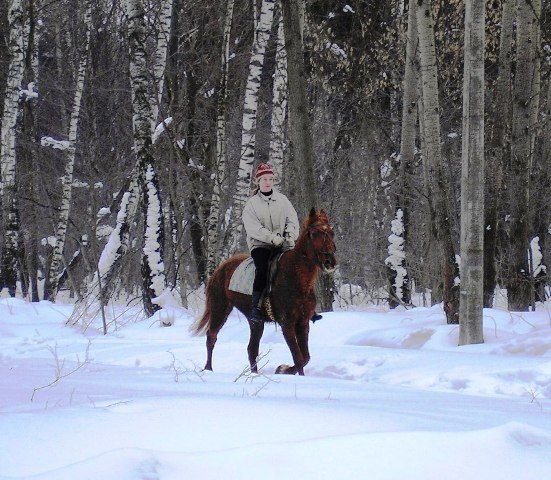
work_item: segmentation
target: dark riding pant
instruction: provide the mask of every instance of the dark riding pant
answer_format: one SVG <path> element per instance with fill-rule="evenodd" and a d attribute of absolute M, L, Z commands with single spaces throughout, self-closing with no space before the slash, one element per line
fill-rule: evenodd
<path fill-rule="evenodd" d="M 268 267 L 270 258 L 272 253 L 272 249 L 268 248 L 258 247 L 252 250 L 251 254 L 256 270 L 255 277 L 253 285 L 253 291 L 262 292 L 267 285 L 268 271 Z"/>

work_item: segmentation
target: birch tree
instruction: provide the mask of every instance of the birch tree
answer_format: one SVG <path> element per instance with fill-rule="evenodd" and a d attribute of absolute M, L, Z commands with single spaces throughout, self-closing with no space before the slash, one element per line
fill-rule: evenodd
<path fill-rule="evenodd" d="M 450 195 L 449 186 L 443 170 L 443 158 L 441 145 L 440 106 L 438 88 L 438 75 L 434 36 L 434 24 L 431 0 L 418 0 L 416 14 L 419 40 L 420 62 L 423 103 L 424 146 L 423 159 L 427 164 L 429 180 L 428 191 L 433 215 L 431 229 L 432 235 L 437 248 L 438 275 L 443 286 L 442 291 L 447 323 L 458 323 L 459 298 L 458 285 L 458 271 L 455 256 L 455 250 L 451 233 L 449 214 L 449 208 L 445 198 Z"/>
<path fill-rule="evenodd" d="M 9 292 L 10 296 L 15 296 L 17 276 L 17 264 L 19 232 L 19 215 L 17 203 L 16 188 L 16 126 L 20 109 L 20 97 L 24 96 L 21 89 L 25 64 L 24 59 L 25 37 L 24 39 L 25 18 L 23 6 L 23 0 L 12 0 L 8 8 L 9 38 L 9 51 L 10 57 L 1 127 L 0 156 L 0 195 L 2 203 L 3 245 L 0 263 L 0 291 L 5 287 Z"/>
<path fill-rule="evenodd" d="M 459 319 L 460 323 L 459 345 L 483 343 L 483 259 L 484 217 L 484 94 L 485 6 L 484 0 L 466 0 L 465 16 L 463 115 L 462 148 L 461 209 L 461 274 Z"/>
<path fill-rule="evenodd" d="M 144 223 L 144 240 L 142 260 L 143 303 L 146 314 L 150 316 L 160 308 L 153 300 L 161 295 L 165 288 L 165 280 L 163 256 L 163 245 L 164 219 L 158 181 L 154 167 L 155 160 L 152 151 L 151 129 L 153 113 L 148 92 L 148 73 L 145 44 L 146 34 L 145 28 L 143 0 L 126 0 L 126 6 L 129 24 L 128 29 L 130 52 L 130 76 L 132 92 L 133 127 L 134 137 L 134 152 L 137 158 L 136 166 Z"/>
<path fill-rule="evenodd" d="M 245 94 L 242 132 L 241 151 L 234 203 L 232 214 L 234 225 L 232 235 L 231 251 L 236 251 L 241 240 L 242 230 L 241 214 L 249 193 L 251 182 L 251 176 L 255 157 L 256 135 L 256 126 L 258 103 L 258 96 L 266 49 L 272 24 L 275 0 L 262 0 L 261 13 L 256 27 Z"/>
<path fill-rule="evenodd" d="M 85 3 L 84 23 L 86 31 L 83 52 L 79 55 L 80 59 L 76 76 L 76 82 L 71 114 L 69 122 L 69 129 L 66 141 L 53 141 L 48 137 L 43 137 L 41 141 L 42 145 L 61 149 L 65 160 L 65 171 L 62 179 L 62 193 L 56 232 L 56 241 L 52 256 L 48 280 L 44 295 L 45 300 L 55 301 L 58 289 L 58 277 L 64 263 L 63 255 L 71 205 L 73 174 L 76 152 L 76 145 L 82 100 L 89 57 L 90 34 L 92 17 L 91 2 L 90 0 Z"/>
<path fill-rule="evenodd" d="M 409 303 L 411 299 L 410 285 L 406 264 L 406 253 L 408 233 L 409 205 L 407 194 L 408 187 L 407 182 L 410 168 L 414 161 L 417 117 L 418 79 L 417 47 L 418 41 L 416 19 L 416 0 L 409 0 L 405 68 L 403 84 L 401 137 L 400 141 L 399 172 L 397 179 L 395 206 L 395 218 L 392 222 L 388 248 L 389 256 L 386 262 L 389 267 L 390 290 L 389 305 L 394 307 L 401 303 Z M 399 255 L 394 255 L 397 248 Z"/>
<path fill-rule="evenodd" d="M 287 105 L 287 61 L 282 13 L 280 11 L 278 24 L 276 48 L 276 64 L 273 81 L 273 96 L 271 122 L 270 155 L 269 156 L 276 173 L 276 182 L 280 183 L 283 179 L 283 169 L 285 149 L 285 124 Z"/>
<path fill-rule="evenodd" d="M 228 93 L 228 82 L 231 29 L 233 17 L 234 0 L 227 0 L 222 46 L 221 73 L 217 95 L 216 145 L 216 165 L 214 170 L 213 187 L 210 210 L 207 225 L 208 244 L 207 265 L 207 274 L 210 276 L 214 271 L 218 262 L 218 234 L 222 186 L 224 181 L 227 159 L 226 136 L 226 132 Z"/>
<path fill-rule="evenodd" d="M 156 26 L 157 31 L 154 54 L 153 55 L 153 88 L 151 89 L 153 93 L 150 97 L 150 101 L 152 129 L 154 133 L 164 90 L 164 76 L 166 67 L 166 63 L 171 24 L 173 4 L 173 0 L 162 0 Z"/>
<path fill-rule="evenodd" d="M 21 284 L 23 297 L 30 293 L 31 301 L 36 302 L 40 300 L 38 289 L 38 271 L 39 267 L 38 248 L 39 232 L 38 195 L 40 177 L 38 170 L 37 155 L 39 143 L 37 137 L 38 126 L 37 115 L 39 100 L 37 90 L 39 83 L 39 68 L 38 53 L 42 28 L 42 24 L 39 12 L 42 7 L 41 1 L 35 0 L 28 3 L 28 18 L 26 24 L 25 38 L 28 38 L 27 54 L 25 60 L 25 77 L 28 84 L 27 91 L 30 95 L 26 95 L 25 101 L 21 103 L 23 110 L 22 129 L 23 147 L 20 151 L 22 160 L 20 170 L 30 172 L 27 176 L 21 179 L 21 190 L 26 197 L 30 199 L 26 205 L 20 207 L 25 208 L 28 221 L 27 229 L 28 233 L 25 239 L 25 257 L 20 260 L 23 272 Z"/>

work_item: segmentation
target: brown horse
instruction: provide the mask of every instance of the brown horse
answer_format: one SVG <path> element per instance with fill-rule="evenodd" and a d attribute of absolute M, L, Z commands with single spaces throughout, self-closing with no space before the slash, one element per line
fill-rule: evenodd
<path fill-rule="evenodd" d="M 270 301 L 274 317 L 281 327 L 284 337 L 292 355 L 294 366 L 280 365 L 275 373 L 296 374 L 304 375 L 304 367 L 310 359 L 308 345 L 309 321 L 313 314 L 316 304 L 314 285 L 319 269 L 325 272 L 333 272 L 336 266 L 334 234 L 327 215 L 323 210 L 316 212 L 313 208 L 303 223 L 303 228 L 294 248 L 284 253 L 279 261 L 277 273 L 270 294 Z M 247 259 L 249 255 L 236 255 L 221 264 L 214 272 L 207 285 L 205 311 L 192 327 L 192 331 L 196 334 L 206 333 L 207 359 L 204 370 L 212 370 L 212 355 L 218 333 L 226 321 L 234 306 L 248 318 L 251 311 L 251 296 L 229 290 L 230 278 L 240 263 Z M 250 338 L 247 351 L 252 373 L 257 371 L 257 362 L 260 341 L 264 328 L 264 323 L 249 322 L 250 330 Z"/>

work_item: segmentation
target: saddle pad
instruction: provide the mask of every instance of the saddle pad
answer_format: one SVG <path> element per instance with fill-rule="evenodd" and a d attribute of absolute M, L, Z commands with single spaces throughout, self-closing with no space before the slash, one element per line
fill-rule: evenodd
<path fill-rule="evenodd" d="M 230 280 L 229 290 L 248 295 L 252 295 L 254 278 L 255 276 L 255 268 L 252 256 L 242 262 L 235 270 Z"/>

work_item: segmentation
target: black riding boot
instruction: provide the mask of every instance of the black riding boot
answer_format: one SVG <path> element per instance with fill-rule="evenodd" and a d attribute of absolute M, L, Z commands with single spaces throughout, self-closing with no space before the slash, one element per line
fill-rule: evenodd
<path fill-rule="evenodd" d="M 322 315 L 316 312 L 315 311 L 311 318 L 311 321 L 314 323 L 319 320 L 323 318 Z"/>
<path fill-rule="evenodd" d="M 262 296 L 262 292 L 258 291 L 253 291 L 252 298 L 252 307 L 251 314 L 249 319 L 251 322 L 258 323 L 262 322 L 261 309 L 260 301 Z"/>

